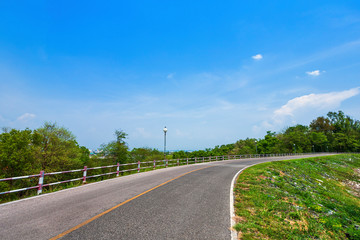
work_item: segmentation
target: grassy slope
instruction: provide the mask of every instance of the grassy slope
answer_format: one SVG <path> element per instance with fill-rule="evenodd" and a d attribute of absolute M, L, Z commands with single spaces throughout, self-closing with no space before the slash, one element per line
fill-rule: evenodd
<path fill-rule="evenodd" d="M 354 190 L 354 185 L 360 186 L 360 154 L 354 155 L 343 155 L 267 163 L 257 165 L 247 169 L 239 176 L 235 189 L 235 200 L 236 224 L 234 228 L 238 231 L 240 239 L 360 239 L 360 189 Z"/>

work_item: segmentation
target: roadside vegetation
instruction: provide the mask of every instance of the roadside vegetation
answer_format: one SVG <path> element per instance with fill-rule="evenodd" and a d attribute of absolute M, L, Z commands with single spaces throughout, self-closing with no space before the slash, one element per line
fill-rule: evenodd
<path fill-rule="evenodd" d="M 143 148 L 135 148 L 130 151 L 125 141 L 127 134 L 120 130 L 115 130 L 115 140 L 109 142 L 101 145 L 101 153 L 94 156 L 90 156 L 90 151 L 85 147 L 78 144 L 75 137 L 68 129 L 59 126 L 55 123 L 46 122 L 42 127 L 34 130 L 27 129 L 21 130 L 4 128 L 0 136 L 0 179 L 4 178 L 37 174 L 42 170 L 46 173 L 78 169 L 83 169 L 86 165 L 88 168 L 101 166 L 105 166 L 141 161 L 149 161 L 155 159 L 163 159 L 163 153 L 155 149 Z M 16 180 L 0 182 L 0 192 L 5 192 L 10 190 L 30 187 L 38 185 L 38 177 Z M 36 195 L 37 189 L 33 189 L 15 193 L 0 195 L 0 203 L 6 202 Z M 75 172 L 49 176 L 45 176 L 45 183 L 58 182 L 82 177 L 83 172 Z M 63 184 L 45 187 L 42 191 L 45 193 L 82 185 L 82 181 L 76 181 Z M 91 175 L 103 174 L 113 172 L 114 168 L 101 169 L 91 170 Z M 115 177 L 115 175 L 109 175 L 95 178 L 87 179 L 87 183 L 104 180 Z M 136 168 L 133 164 L 132 166 L 122 166 L 120 170 Z M 131 174 L 131 172 L 127 172 L 120 175 L 126 175 Z"/>
<path fill-rule="evenodd" d="M 265 163 L 254 166 L 245 170 L 240 174 L 234 189 L 236 222 L 235 228 L 238 232 L 238 239 L 360 239 L 360 154 L 344 154 L 340 155 Z"/>
<path fill-rule="evenodd" d="M 268 131 L 264 138 L 260 139 L 251 138 L 241 139 L 234 143 L 214 147 L 208 149 L 190 152 L 181 151 L 173 153 L 174 158 L 209 156 L 225 155 L 230 154 L 236 155 L 249 154 L 268 154 L 283 153 L 334 152 L 360 152 L 360 121 L 352 118 L 340 111 L 338 112 L 329 112 L 326 117 L 322 116 L 316 118 L 308 126 L 302 125 L 298 125 L 285 128 L 282 132 L 278 133 Z"/>
<path fill-rule="evenodd" d="M 19 176 L 38 174 L 42 170 L 47 173 L 77 169 L 83 169 L 85 165 L 87 168 L 137 162 L 145 162 L 164 159 L 164 153 L 156 149 L 146 148 L 135 148 L 130 150 L 126 142 L 127 134 L 121 130 L 115 130 L 114 140 L 101 145 L 97 154 L 91 155 L 87 148 L 78 144 L 74 135 L 67 129 L 55 123 L 46 122 L 39 128 L 34 130 L 28 129 L 20 130 L 3 127 L 0 136 L 0 179 Z M 319 117 L 313 120 L 309 126 L 299 125 L 289 127 L 279 133 L 268 131 L 264 138 L 260 139 L 251 138 L 241 139 L 234 143 L 191 152 L 181 151 L 166 154 L 166 159 L 173 159 L 229 155 L 287 153 L 322 152 L 358 152 L 360 148 L 360 121 L 352 118 L 340 112 L 329 112 L 326 117 Z M 38 178 L 0 182 L 0 192 L 37 185 Z M 0 195 L 0 202 L 26 197 L 36 194 L 36 189 L 5 195 Z M 67 180 L 82 177 L 81 172 L 50 176 L 46 176 L 47 183 Z M 77 185 L 81 185 L 81 181 L 47 187 L 43 191 L 52 191 Z M 91 170 L 93 175 L 109 173 L 114 169 L 104 169 Z M 111 178 L 115 176 L 103 176 L 89 180 L 89 182 Z M 133 166 L 123 166 L 120 170 L 133 168 Z"/>

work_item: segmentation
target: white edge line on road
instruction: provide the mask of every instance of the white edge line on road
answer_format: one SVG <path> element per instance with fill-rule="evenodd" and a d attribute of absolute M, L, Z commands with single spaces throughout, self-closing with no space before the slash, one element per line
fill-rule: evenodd
<path fill-rule="evenodd" d="M 239 170 L 233 178 L 231 183 L 230 192 L 230 226 L 231 236 L 231 240 L 237 240 L 237 231 L 232 227 L 236 224 L 234 219 L 235 215 L 234 206 L 234 188 L 235 182 L 239 174 L 246 169 L 260 163 L 257 163 L 250 165 L 243 168 Z"/>

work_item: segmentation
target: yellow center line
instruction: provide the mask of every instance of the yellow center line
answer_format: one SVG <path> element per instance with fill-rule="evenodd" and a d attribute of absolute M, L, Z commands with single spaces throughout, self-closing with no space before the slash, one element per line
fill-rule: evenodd
<path fill-rule="evenodd" d="M 89 223 L 106 214 L 127 203 L 147 193 L 164 185 L 179 178 L 196 171 L 198 171 L 207 168 L 212 167 L 214 166 L 209 166 L 202 168 L 193 170 L 185 173 L 167 181 L 156 186 L 133 197 L 109 209 L 87 220 L 68 230 L 50 239 L 51 240 L 55 240 L 60 238 L 76 230 Z"/>

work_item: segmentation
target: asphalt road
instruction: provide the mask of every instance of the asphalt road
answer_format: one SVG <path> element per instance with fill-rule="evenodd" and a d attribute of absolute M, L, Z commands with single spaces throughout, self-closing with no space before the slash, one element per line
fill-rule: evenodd
<path fill-rule="evenodd" d="M 230 239 L 230 206 L 229 195 L 231 182 L 236 173 L 243 168 L 252 164 L 269 161 L 298 158 L 300 157 L 277 157 L 275 158 L 246 159 L 207 163 L 170 168 L 136 174 L 74 188 L 6 204 L 0 205 L 0 239 L 50 239 L 61 234 L 61 239 L 221 239 Z M 64 233 L 64 232 L 77 226 L 77 229 Z M 94 216 L 98 216 L 93 221 Z"/>

